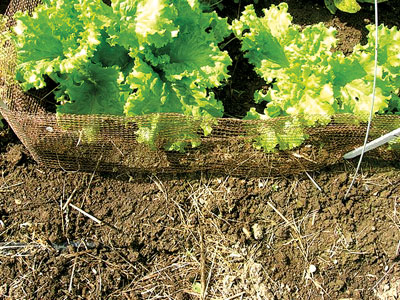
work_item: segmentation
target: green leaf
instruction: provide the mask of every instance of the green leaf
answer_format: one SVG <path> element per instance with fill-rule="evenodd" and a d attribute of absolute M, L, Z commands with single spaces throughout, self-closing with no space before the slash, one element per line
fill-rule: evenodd
<path fill-rule="evenodd" d="M 343 112 L 350 112 L 362 117 L 362 120 L 367 120 L 371 109 L 372 93 L 372 83 L 361 79 L 356 79 L 341 88 L 341 93 L 343 105 Z M 387 107 L 389 98 L 388 96 L 385 96 L 380 88 L 376 88 L 374 105 L 373 112 L 382 112 L 385 107 Z"/>
<path fill-rule="evenodd" d="M 175 113 L 183 112 L 179 101 L 169 85 L 161 79 L 159 75 L 153 70 L 151 66 L 141 59 L 138 56 L 135 60 L 135 65 L 133 71 L 128 76 L 126 81 L 133 92 L 129 96 L 125 105 L 124 111 L 127 116 L 133 116 L 161 112 L 177 112 Z"/>
<path fill-rule="evenodd" d="M 201 144 L 201 140 L 197 133 L 196 122 L 185 116 L 179 116 L 166 118 L 160 114 L 152 114 L 142 117 L 144 118 L 137 119 L 137 124 L 139 128 L 135 133 L 137 136 L 137 141 L 140 143 L 144 143 L 154 150 L 160 148 L 170 151 L 184 152 L 189 147 L 195 148 Z M 176 129 L 179 125 L 179 130 Z"/>
<path fill-rule="evenodd" d="M 98 114 L 123 115 L 123 103 L 119 102 L 120 96 L 120 90 L 117 82 L 119 75 L 117 68 L 113 67 L 109 68 L 105 68 L 99 65 L 92 64 L 73 79 L 69 78 L 60 81 L 61 87 L 58 93 L 59 99 L 64 98 L 64 103 L 63 103 L 57 107 L 57 112 L 65 114 Z M 60 94 L 62 90 L 64 93 Z"/>
<path fill-rule="evenodd" d="M 126 72 L 131 70 L 134 64 L 134 60 L 129 56 L 129 51 L 122 46 L 118 45 L 111 46 L 108 42 L 109 37 L 107 33 L 103 30 L 101 33 L 101 42 L 94 53 L 92 60 L 95 63 L 100 63 L 104 67 L 120 66 L 121 70 Z"/>
<path fill-rule="evenodd" d="M 112 26 L 109 30 L 111 40 L 111 44 L 118 44 L 128 49 L 131 47 L 137 48 L 144 44 L 153 45 L 158 48 L 163 46 L 170 42 L 175 35 L 179 32 L 179 27 L 174 21 L 178 15 L 175 5 L 177 1 L 172 2 L 165 0 L 157 0 L 159 1 L 149 0 L 134 1 L 128 0 L 117 0 L 112 2 L 113 14 L 116 26 Z"/>
<path fill-rule="evenodd" d="M 263 120 L 266 122 L 254 123 L 246 126 L 249 136 L 251 136 L 253 145 L 256 149 L 262 150 L 266 152 L 274 152 L 279 149 L 282 150 L 292 149 L 301 145 L 308 136 L 305 133 L 303 129 L 305 127 L 298 118 L 289 119 L 291 118 L 277 120 L 273 120 L 267 116 L 257 113 L 253 107 L 247 114 L 244 119 L 249 120 Z"/>
<path fill-rule="evenodd" d="M 195 282 L 192 284 L 192 288 L 193 292 L 200 294 L 201 294 L 202 290 L 202 287 L 200 282 Z"/>
<path fill-rule="evenodd" d="M 343 86 L 352 81 L 358 78 L 364 78 L 367 74 L 359 59 L 356 58 L 352 55 L 346 57 L 343 53 L 337 52 L 330 59 L 329 63 L 333 70 L 334 74 L 334 85 L 339 87 Z"/>
<path fill-rule="evenodd" d="M 335 5 L 334 0 L 323 0 L 325 1 L 325 5 L 332 14 L 335 14 L 337 10 L 337 7 Z"/>
<path fill-rule="evenodd" d="M 14 29 L 18 63 L 16 76 L 25 90 L 32 88 L 43 88 L 46 84 L 43 75 L 51 75 L 58 72 L 68 73 L 89 63 L 92 56 L 100 41 L 101 34 L 100 29 L 111 24 L 108 17 L 111 9 L 100 0 L 86 1 L 82 2 L 75 0 L 65 2 L 60 0 L 48 0 L 46 5 L 40 5 L 36 8 L 31 17 L 27 12 L 23 13 L 19 12 L 15 14 L 16 24 Z"/>
<path fill-rule="evenodd" d="M 257 67 L 261 67 L 261 62 L 265 60 L 269 61 L 273 66 L 284 67 L 288 65 L 288 61 L 282 44 L 280 43 L 279 38 L 285 36 L 291 23 L 291 18 L 287 11 L 288 7 L 286 3 L 282 3 L 278 6 L 272 5 L 269 10 L 264 10 L 265 18 L 258 18 L 252 5 L 246 6 L 246 7 L 239 20 L 234 20 L 232 23 L 232 29 L 237 36 L 242 39 L 242 50 L 246 52 L 245 56 L 250 59 L 248 60 Z M 264 47 L 260 47 L 260 45 L 264 45 Z"/>
<path fill-rule="evenodd" d="M 354 13 L 358 12 L 361 8 L 361 7 L 357 2 L 357 0 L 334 0 L 334 3 L 338 9 L 342 10 L 342 11 L 350 13 Z"/>
<path fill-rule="evenodd" d="M 379 42 L 378 53 L 378 61 L 379 65 L 384 67 L 390 72 L 390 76 L 398 77 L 400 73 L 400 32 L 396 26 L 389 28 L 381 24 L 378 28 L 378 38 Z M 367 28 L 369 30 L 368 39 L 368 43 L 364 46 L 357 46 L 354 51 L 356 56 L 361 60 L 367 70 L 368 74 L 373 74 L 373 69 L 374 67 L 372 58 L 374 54 L 375 50 L 375 26 L 371 25 L 368 25 Z"/>

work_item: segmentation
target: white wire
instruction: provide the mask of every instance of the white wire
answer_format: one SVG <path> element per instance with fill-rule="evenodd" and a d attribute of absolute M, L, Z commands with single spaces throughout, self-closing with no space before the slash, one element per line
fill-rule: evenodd
<path fill-rule="evenodd" d="M 371 108 L 368 121 L 367 129 L 362 150 L 354 176 L 348 188 L 344 197 L 345 199 L 347 198 L 350 191 L 353 186 L 359 171 L 364 154 L 369 135 L 371 124 L 373 114 L 373 110 L 375 99 L 376 88 L 377 74 L 378 52 L 378 0 L 374 0 L 375 20 L 375 47 L 374 70 L 374 75 L 373 84 L 372 99 Z"/>

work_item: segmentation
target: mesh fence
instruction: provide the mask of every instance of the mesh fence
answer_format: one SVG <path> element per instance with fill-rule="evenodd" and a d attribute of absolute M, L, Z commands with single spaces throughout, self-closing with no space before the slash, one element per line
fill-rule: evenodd
<path fill-rule="evenodd" d="M 20 139 L 38 163 L 44 166 L 69 170 L 117 172 L 144 172 L 173 173 L 205 171 L 214 173 L 247 176 L 270 176 L 294 174 L 317 169 L 340 162 L 344 154 L 362 144 L 367 126 L 352 115 L 336 115 L 328 125 L 302 128 L 308 137 L 301 146 L 291 150 L 282 150 L 271 153 L 266 153 L 253 147 L 253 142 L 263 128 L 280 130 L 291 121 L 291 116 L 259 121 L 253 121 L 224 118 L 218 119 L 210 135 L 204 136 L 201 129 L 201 121 L 178 114 L 160 114 L 158 122 L 168 124 L 167 129 L 159 133 L 155 147 L 150 147 L 137 141 L 136 132 L 139 126 L 150 124 L 154 115 L 147 115 L 135 117 L 123 117 L 96 115 L 58 115 L 48 112 L 46 102 L 48 91 L 42 91 L 35 94 L 25 93 L 13 81 L 11 76 L 16 60 L 15 51 L 10 44 L 4 43 L 0 49 L 1 98 L 6 102 L 7 106 L 0 107 L 0 111 Z M 176 132 L 194 134 L 201 140 L 200 147 L 189 148 L 183 153 L 164 150 L 165 140 L 175 136 Z M 373 120 L 370 135 L 371 140 L 400 127 L 400 116 L 377 116 Z M 40 2 L 36 0 L 12 0 L 5 14 L 11 17 L 18 10 L 32 10 Z M 400 153 L 384 147 L 368 152 L 368 156 L 385 160 L 399 160 Z M 293 125 L 284 129 L 289 131 L 298 129 Z"/>

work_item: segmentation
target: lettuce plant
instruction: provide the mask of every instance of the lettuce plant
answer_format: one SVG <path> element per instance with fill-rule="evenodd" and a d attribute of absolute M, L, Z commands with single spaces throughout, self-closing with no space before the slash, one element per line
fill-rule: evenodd
<path fill-rule="evenodd" d="M 205 134 L 209 134 L 214 118 L 222 116 L 223 106 L 214 96 L 210 89 L 221 85 L 228 77 L 227 68 L 231 63 L 229 55 L 218 48 L 218 44 L 229 34 L 227 21 L 217 16 L 215 12 L 203 13 L 196 0 L 114 0 L 110 7 L 99 0 L 43 0 L 44 4 L 37 7 L 31 16 L 26 13 L 18 13 L 14 16 L 17 22 L 14 28 L 18 57 L 17 78 L 24 90 L 44 88 L 49 78 L 57 84 L 55 92 L 58 114 L 106 114 L 132 116 L 156 113 L 179 113 L 197 119 L 204 119 L 201 125 Z M 139 141 L 154 144 L 158 133 L 162 132 L 167 124 L 152 116 L 149 124 L 143 123 L 137 132 Z M 176 135 L 167 144 L 167 149 L 182 151 L 189 137 L 185 135 Z M 191 146 L 199 144 L 197 138 Z"/>
<path fill-rule="evenodd" d="M 336 46 L 335 29 L 325 27 L 322 23 L 306 27 L 302 30 L 299 26 L 292 24 L 286 2 L 278 6 L 272 5 L 269 10 L 264 10 L 264 17 L 257 17 L 252 5 L 247 6 L 239 20 L 235 20 L 232 24 L 233 31 L 242 42 L 242 49 L 245 55 L 254 66 L 257 73 L 272 87 L 266 92 L 262 90 L 255 93 L 255 101 L 260 103 L 264 100 L 267 104 L 263 114 L 259 114 L 253 109 L 247 114 L 247 119 L 268 119 L 280 116 L 292 116 L 291 120 L 282 125 L 289 130 L 269 127 L 258 128 L 260 136 L 256 138 L 255 146 L 271 152 L 279 145 L 280 149 L 292 148 L 301 144 L 306 137 L 301 128 L 305 126 L 323 125 L 329 123 L 333 114 L 344 113 L 351 113 L 366 121 L 370 108 L 374 67 L 374 26 L 369 26 L 368 45 L 358 45 L 350 56 L 345 56 L 340 52 L 331 50 Z M 379 29 L 380 46 L 378 76 L 374 112 L 385 112 L 390 102 L 394 103 L 396 91 L 400 85 L 399 79 L 400 55 L 400 32 L 395 28 L 389 29 L 381 25 Z"/>
<path fill-rule="evenodd" d="M 333 15 L 339 8 L 339 10 L 350 13 L 354 13 L 358 12 L 361 8 L 361 7 L 358 2 L 374 3 L 375 0 L 324 0 L 326 6 L 330 11 Z M 378 3 L 389 1 L 387 0 L 378 0 Z"/>

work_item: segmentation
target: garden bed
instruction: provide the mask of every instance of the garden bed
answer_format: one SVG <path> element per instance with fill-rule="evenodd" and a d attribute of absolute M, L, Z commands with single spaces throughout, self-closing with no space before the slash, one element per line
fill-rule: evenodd
<path fill-rule="evenodd" d="M 379 152 L 374 153 L 374 159 L 367 159 L 348 198 L 343 198 L 353 176 L 356 161 L 344 162 L 339 157 L 332 157 L 334 165 L 313 171 L 278 177 L 236 177 L 199 171 L 187 174 L 140 174 L 120 170 L 117 174 L 55 170 L 36 165 L 31 155 L 8 128 L 0 131 L 0 232 L 0 296 L 6 299 L 58 299 L 69 298 L 100 299 L 199 299 L 202 284 L 207 289 L 205 299 L 397 299 L 400 294 L 399 244 L 400 236 L 399 196 L 400 192 L 399 160 L 395 157 L 385 160 L 379 159 Z M 353 15 L 338 12 L 334 17 L 325 8 L 322 1 L 287 1 L 295 23 L 305 25 L 321 21 L 336 28 L 342 42 L 337 47 L 346 53 L 367 34 L 364 25 L 373 22 L 373 13 L 366 4 L 362 11 Z M 263 84 L 244 59 L 238 54 L 231 82 L 216 92 L 224 102 L 227 116 L 242 117 L 252 104 L 250 95 Z M 380 5 L 380 20 L 387 25 L 399 25 L 400 5 L 396 0 Z M 100 220 L 100 224 L 67 205 L 68 201 Z M 144 156 L 134 162 L 152 166 L 155 160 Z M 302 148 L 298 154 L 309 159 L 314 148 Z M 237 16 L 237 6 L 221 12 L 232 18 Z M 236 41 L 229 44 L 229 53 L 235 53 Z M 181 156 L 179 163 L 186 164 L 194 163 Z M 230 154 L 224 150 L 212 155 Z M 77 136 L 70 143 L 76 146 Z M 223 147 L 238 147 L 234 144 Z"/>

